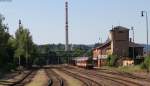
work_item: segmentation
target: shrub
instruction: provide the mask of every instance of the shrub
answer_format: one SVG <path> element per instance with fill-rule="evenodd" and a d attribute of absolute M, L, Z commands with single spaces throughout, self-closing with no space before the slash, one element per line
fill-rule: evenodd
<path fill-rule="evenodd" d="M 145 57 L 144 61 L 141 65 L 141 66 L 142 69 L 146 69 L 148 73 L 150 70 L 150 57 Z"/>
<path fill-rule="evenodd" d="M 109 55 L 107 58 L 107 62 L 108 66 L 117 66 L 118 57 L 115 55 Z"/>

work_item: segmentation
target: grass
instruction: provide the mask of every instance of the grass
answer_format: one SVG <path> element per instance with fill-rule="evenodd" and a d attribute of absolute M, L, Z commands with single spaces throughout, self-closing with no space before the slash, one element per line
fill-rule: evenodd
<path fill-rule="evenodd" d="M 114 70 L 122 72 L 132 73 L 137 72 L 145 72 L 145 70 L 143 69 L 141 69 L 141 65 L 134 65 L 130 66 L 123 66 L 115 67 L 105 66 L 101 68 L 105 68 L 109 70 Z"/>
<path fill-rule="evenodd" d="M 132 73 L 135 72 L 144 72 L 144 70 L 140 68 L 142 67 L 139 65 L 134 65 L 132 66 L 127 66 L 121 67 L 123 66 L 118 67 L 117 71 L 118 70 L 119 71 Z"/>

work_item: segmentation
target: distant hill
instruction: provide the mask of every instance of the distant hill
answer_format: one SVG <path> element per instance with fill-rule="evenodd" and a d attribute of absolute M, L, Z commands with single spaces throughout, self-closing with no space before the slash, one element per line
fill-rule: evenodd
<path fill-rule="evenodd" d="M 54 54 L 57 56 L 61 56 L 64 57 L 68 55 L 75 56 L 73 57 L 84 56 L 92 56 L 92 51 L 91 50 L 93 49 L 94 45 L 90 45 L 78 44 L 74 44 L 70 45 L 71 51 L 70 52 L 66 52 L 64 51 L 65 49 L 65 45 L 63 44 L 46 44 L 42 45 L 37 45 L 38 49 L 38 52 L 41 54 L 47 55 Z"/>
<path fill-rule="evenodd" d="M 65 49 L 65 45 L 63 44 L 46 44 L 42 45 L 38 45 L 38 48 L 41 53 L 44 53 L 48 51 L 64 51 Z M 73 44 L 71 45 L 70 46 L 71 50 L 74 50 L 78 48 L 79 49 L 81 49 L 85 51 L 91 50 L 94 46 L 95 45 L 91 45 L 77 44 Z"/>

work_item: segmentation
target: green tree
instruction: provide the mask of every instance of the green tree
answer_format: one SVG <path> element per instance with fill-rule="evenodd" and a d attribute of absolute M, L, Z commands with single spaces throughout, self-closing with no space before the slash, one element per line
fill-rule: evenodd
<path fill-rule="evenodd" d="M 5 18 L 1 15 L 0 16 L 0 66 L 3 66 L 3 64 L 7 63 L 8 59 L 9 61 L 9 55 L 7 51 L 8 47 L 8 41 L 10 36 L 8 32 L 8 27 L 4 24 L 3 23 L 3 22 Z"/>
<path fill-rule="evenodd" d="M 108 66 L 117 66 L 118 57 L 115 55 L 109 55 L 107 58 L 107 62 Z"/>
<path fill-rule="evenodd" d="M 74 50 L 74 54 L 73 52 L 74 56 L 83 56 L 86 52 L 86 51 L 80 48 L 75 48 Z"/>
<path fill-rule="evenodd" d="M 93 54 L 92 50 L 90 50 L 86 52 L 85 55 L 85 56 L 92 57 L 93 55 Z"/>
<path fill-rule="evenodd" d="M 35 48 L 34 44 L 32 40 L 32 36 L 30 34 L 29 30 L 25 28 L 24 29 L 22 25 L 16 32 L 15 35 L 16 40 L 15 38 L 16 42 L 15 43 L 16 50 L 15 51 L 15 57 L 22 59 L 20 60 L 22 64 L 22 65 L 27 64 L 28 64 L 30 59 L 33 59 L 31 58 L 34 52 L 35 52 Z"/>

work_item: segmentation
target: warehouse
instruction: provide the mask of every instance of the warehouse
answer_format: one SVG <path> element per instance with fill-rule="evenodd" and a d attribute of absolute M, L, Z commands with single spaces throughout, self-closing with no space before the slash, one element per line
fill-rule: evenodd
<path fill-rule="evenodd" d="M 108 56 L 108 55 L 112 55 L 112 54 L 116 55 L 121 59 L 122 57 L 124 61 L 125 60 L 127 59 L 127 60 L 131 59 L 131 60 L 135 59 L 139 59 L 138 60 L 137 64 L 140 60 L 141 61 L 143 54 L 143 46 L 142 46 L 139 44 L 137 44 L 131 41 L 131 38 L 129 41 L 129 29 L 121 26 L 117 26 L 111 29 L 113 30 L 110 30 L 109 37 L 106 41 L 106 42 L 101 45 L 100 46 L 93 49 L 93 58 L 95 66 L 99 67 L 105 65 L 106 65 L 106 60 Z"/>

